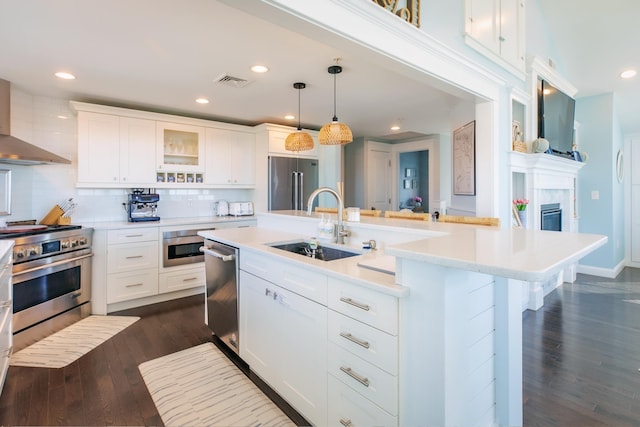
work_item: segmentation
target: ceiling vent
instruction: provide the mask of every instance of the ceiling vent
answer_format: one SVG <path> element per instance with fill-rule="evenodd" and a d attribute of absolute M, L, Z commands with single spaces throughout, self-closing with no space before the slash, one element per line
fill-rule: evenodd
<path fill-rule="evenodd" d="M 223 84 L 231 87 L 240 88 L 244 87 L 250 83 L 249 81 L 241 78 L 232 76 L 227 74 L 224 74 L 214 80 L 217 83 Z"/>

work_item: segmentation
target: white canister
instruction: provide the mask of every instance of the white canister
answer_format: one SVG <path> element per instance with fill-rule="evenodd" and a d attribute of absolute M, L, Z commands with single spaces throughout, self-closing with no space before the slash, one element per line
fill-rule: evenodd
<path fill-rule="evenodd" d="M 358 207 L 348 207 L 347 210 L 347 220 L 350 221 L 360 221 L 360 208 Z"/>

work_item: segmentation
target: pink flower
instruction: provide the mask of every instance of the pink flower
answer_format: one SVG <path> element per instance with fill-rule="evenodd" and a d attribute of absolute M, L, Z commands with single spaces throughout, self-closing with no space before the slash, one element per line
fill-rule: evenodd
<path fill-rule="evenodd" d="M 516 205 L 517 210 L 522 211 L 524 211 L 526 208 L 528 203 L 529 203 L 528 199 L 516 199 L 512 201 L 514 202 L 512 203 Z"/>
<path fill-rule="evenodd" d="M 422 202 L 422 198 L 420 196 L 416 196 L 412 199 L 416 202 L 420 202 L 420 203 Z"/>

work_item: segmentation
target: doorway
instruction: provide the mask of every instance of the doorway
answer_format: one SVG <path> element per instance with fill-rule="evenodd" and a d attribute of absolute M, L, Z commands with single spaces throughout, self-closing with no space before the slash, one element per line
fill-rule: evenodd
<path fill-rule="evenodd" d="M 410 209 L 416 212 L 429 212 L 429 150 L 420 150 L 422 151 L 403 152 L 399 153 L 398 176 L 398 200 L 400 209 Z"/>

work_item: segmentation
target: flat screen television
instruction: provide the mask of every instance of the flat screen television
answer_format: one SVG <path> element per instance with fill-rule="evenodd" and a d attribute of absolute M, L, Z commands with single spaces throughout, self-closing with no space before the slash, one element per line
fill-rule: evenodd
<path fill-rule="evenodd" d="M 547 153 L 553 154 L 565 157 L 574 158 L 573 152 L 575 109 L 575 99 L 562 92 L 544 80 L 540 80 L 538 86 L 538 137 L 546 139 L 549 143 L 549 149 Z"/>

